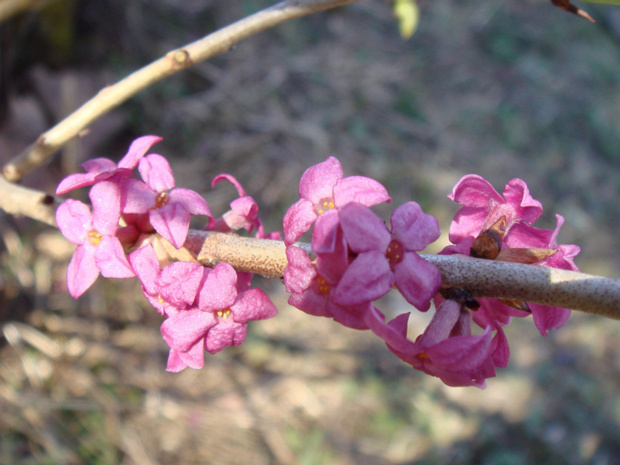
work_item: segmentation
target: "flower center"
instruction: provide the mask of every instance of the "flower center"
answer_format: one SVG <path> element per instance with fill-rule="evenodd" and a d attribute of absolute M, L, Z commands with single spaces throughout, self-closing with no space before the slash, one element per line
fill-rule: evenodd
<path fill-rule="evenodd" d="M 167 204 L 169 200 L 169 196 L 167 192 L 162 192 L 157 195 L 156 200 L 156 208 L 160 208 L 166 205 L 168 205 Z"/>
<path fill-rule="evenodd" d="M 102 235 L 96 231 L 94 230 L 93 230 L 88 233 L 88 240 L 92 245 L 97 246 L 99 245 L 102 239 Z"/>
<path fill-rule="evenodd" d="M 392 268 L 397 264 L 401 262 L 404 256 L 404 249 L 400 242 L 394 239 L 393 239 L 388 246 L 386 252 L 386 256 L 390 265 Z"/>
<path fill-rule="evenodd" d="M 335 206 L 334 202 L 332 198 L 328 198 L 321 200 L 315 207 L 316 214 L 320 216 L 327 211 L 335 208 Z"/>
<path fill-rule="evenodd" d="M 224 319 L 228 319 L 232 313 L 233 312 L 229 309 L 231 308 L 227 308 L 222 310 L 217 310 L 216 313 L 218 317 L 219 318 Z"/>
<path fill-rule="evenodd" d="M 330 290 L 330 286 L 325 279 L 320 276 L 317 275 L 316 281 L 317 289 L 319 293 L 324 295 L 328 294 Z"/>

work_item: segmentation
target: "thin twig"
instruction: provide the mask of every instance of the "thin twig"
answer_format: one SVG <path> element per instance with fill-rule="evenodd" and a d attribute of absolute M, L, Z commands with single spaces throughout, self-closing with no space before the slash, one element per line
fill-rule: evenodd
<path fill-rule="evenodd" d="M 0 175 L 0 208 L 7 213 L 18 216 L 25 216 L 56 227 L 55 214 L 56 209 L 60 203 L 57 198 L 39 191 L 14 184 L 7 181 Z"/>
<path fill-rule="evenodd" d="M 50 3 L 58 0 L 0 0 L 0 23 L 27 10 L 36 10 L 41 9 Z"/>
<path fill-rule="evenodd" d="M 216 55 L 227 51 L 235 44 L 248 37 L 288 21 L 320 11 L 352 3 L 358 0 L 287 0 L 252 15 L 182 47 L 171 51 L 161 58 L 138 70 L 117 83 L 100 90 L 98 94 L 84 104 L 73 113 L 43 134 L 33 143 L 4 166 L 3 173 L 7 180 L 17 182 L 27 173 L 39 166 L 49 157 L 88 126 L 93 121 L 124 102 L 134 95 L 155 83 L 169 76 Z"/>

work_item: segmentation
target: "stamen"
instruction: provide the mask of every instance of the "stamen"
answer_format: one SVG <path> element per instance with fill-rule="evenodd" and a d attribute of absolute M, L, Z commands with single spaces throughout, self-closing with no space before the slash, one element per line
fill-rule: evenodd
<path fill-rule="evenodd" d="M 216 313 L 219 318 L 225 319 L 229 318 L 232 313 L 231 309 L 229 308 L 226 309 L 222 310 L 217 310 Z"/>
<path fill-rule="evenodd" d="M 391 267 L 392 267 L 401 262 L 404 256 L 404 249 L 401 244 L 401 243 L 396 240 L 392 240 L 388 246 L 386 253 L 386 257 Z"/>
<path fill-rule="evenodd" d="M 162 192 L 157 195 L 156 200 L 156 208 L 160 208 L 166 205 L 168 205 L 167 204 L 169 200 L 169 196 L 167 192 Z"/>
<path fill-rule="evenodd" d="M 318 291 L 322 294 L 328 294 L 330 289 L 330 285 L 327 283 L 325 279 L 320 276 L 317 276 L 317 283 Z"/>
<path fill-rule="evenodd" d="M 334 209 L 335 205 L 333 199 L 329 198 L 320 201 L 317 205 L 315 209 L 316 212 L 319 216 L 330 210 Z"/>
<path fill-rule="evenodd" d="M 102 235 L 96 231 L 93 230 L 88 233 L 88 239 L 92 245 L 97 246 L 99 245 L 102 239 Z"/>

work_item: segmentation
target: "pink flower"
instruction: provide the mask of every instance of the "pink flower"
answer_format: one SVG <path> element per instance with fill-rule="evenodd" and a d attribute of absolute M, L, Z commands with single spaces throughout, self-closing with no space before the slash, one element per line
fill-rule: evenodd
<path fill-rule="evenodd" d="M 503 192 L 504 197 L 500 196 L 490 183 L 479 175 L 465 175 L 456 185 L 448 198 L 462 206 L 454 219 L 450 228 L 450 242 L 457 243 L 469 236 L 476 237 L 482 232 L 487 230 L 504 215 L 506 219 L 507 240 L 513 225 L 521 224 L 518 234 L 519 238 L 526 240 L 531 231 L 529 226 L 542 214 L 542 204 L 531 196 L 525 182 L 519 179 L 513 179 L 507 183 Z"/>
<path fill-rule="evenodd" d="M 286 211 L 283 222 L 286 246 L 295 242 L 314 225 L 315 231 L 312 237 L 312 247 L 315 252 L 332 252 L 335 244 L 338 219 L 338 209 L 343 207 L 350 202 L 356 202 L 368 206 L 391 201 L 387 191 L 381 184 L 372 179 L 360 176 L 344 177 L 341 164 L 335 157 L 329 157 L 326 161 L 313 166 L 307 169 L 302 176 L 299 187 L 300 199 Z"/>
<path fill-rule="evenodd" d="M 220 174 L 213 179 L 212 187 L 223 180 L 227 180 L 233 184 L 237 190 L 239 197 L 230 203 L 231 210 L 227 212 L 213 224 L 209 224 L 205 229 L 207 230 L 224 232 L 245 229 L 251 234 L 256 229 L 255 237 L 265 239 L 281 240 L 280 232 L 274 232 L 267 234 L 264 229 L 263 224 L 258 215 L 259 206 L 252 197 L 248 196 L 241 184 L 232 176 L 228 174 Z"/>
<path fill-rule="evenodd" d="M 152 136 L 144 136 L 133 141 L 126 155 L 119 162 L 117 166 L 112 160 L 105 158 L 97 158 L 86 161 L 81 167 L 87 172 L 83 174 L 79 173 L 67 176 L 59 185 L 55 194 L 61 195 L 75 189 L 92 185 L 96 183 L 110 178 L 114 176 L 127 177 L 132 176 L 132 171 L 137 165 L 139 161 L 153 145 L 162 140 L 162 137 Z"/>
<path fill-rule="evenodd" d="M 178 249 L 183 246 L 188 232 L 191 215 L 204 215 L 212 217 L 208 204 L 199 194 L 188 189 L 175 188 L 175 181 L 170 166 L 164 157 L 155 154 L 151 154 L 140 160 L 138 168 L 145 183 L 132 179 L 125 180 L 124 187 L 125 191 L 123 213 L 131 213 L 135 214 L 148 213 L 150 223 L 156 231 Z"/>
<path fill-rule="evenodd" d="M 365 321 L 365 315 L 370 309 L 370 304 L 343 306 L 334 302 L 333 295 L 337 285 L 348 265 L 348 250 L 340 232 L 334 252 L 318 254 L 316 268 L 304 250 L 294 246 L 287 247 L 286 252 L 289 264 L 286 268 L 284 274 L 284 281 L 287 292 L 294 294 L 289 297 L 288 303 L 293 306 L 311 315 L 317 316 L 330 317 L 347 327 L 358 329 L 369 329 Z"/>
<path fill-rule="evenodd" d="M 78 245 L 72 258 L 67 271 L 67 284 L 70 295 L 76 298 L 83 294 L 94 282 L 100 273 L 106 277 L 127 278 L 135 275 L 126 257 L 121 244 L 115 234 L 118 227 L 118 221 L 120 214 L 118 210 L 119 195 L 117 183 L 105 181 L 98 184 L 91 189 L 90 195 L 94 210 L 94 216 L 88 206 L 79 201 L 68 199 L 59 206 L 56 213 L 56 220 L 59 228 L 64 236 L 73 243 Z"/>
<path fill-rule="evenodd" d="M 441 276 L 435 266 L 420 257 L 417 253 L 440 236 L 437 219 L 431 215 L 425 214 L 417 203 L 409 202 L 397 208 L 393 213 L 391 219 L 391 233 L 381 219 L 368 208 L 360 204 L 352 202 L 340 209 L 340 222 L 345 239 L 350 249 L 358 255 L 349 266 L 338 284 L 333 297 L 335 302 L 342 305 L 357 305 L 375 300 L 386 294 L 394 284 L 409 303 L 424 311 L 430 307 L 430 299 L 437 293 L 441 283 Z"/>
<path fill-rule="evenodd" d="M 514 179 L 508 182 L 503 192 L 504 198 L 499 195 L 485 179 L 475 175 L 469 175 L 462 178 L 448 197 L 463 206 L 456 215 L 450 229 L 450 240 L 457 245 L 444 248 L 443 254 L 459 253 L 469 255 L 473 240 L 486 231 L 503 217 L 506 223 L 502 235 L 499 239 L 501 252 L 496 259 L 501 260 L 505 257 L 511 257 L 506 252 L 512 249 L 542 249 L 555 250 L 554 254 L 535 264 L 539 266 L 545 266 L 578 271 L 573 259 L 579 251 L 579 247 L 572 245 L 557 245 L 557 236 L 564 220 L 560 215 L 556 215 L 556 229 L 550 230 L 535 228 L 532 224 L 542 213 L 542 205 L 530 195 L 526 183 L 519 179 Z M 500 327 L 509 324 L 511 316 L 522 317 L 528 316 L 528 312 L 519 310 L 494 299 L 479 299 L 480 307 L 473 315 L 474 322 L 484 328 L 489 325 L 498 330 L 498 338 L 504 334 L 499 334 Z M 564 325 L 570 317 L 570 310 L 562 308 L 536 304 L 528 304 L 536 325 L 542 335 L 546 337 L 548 329 L 556 329 Z M 508 347 L 502 347 L 503 341 L 497 338 L 498 347 L 502 354 L 508 354 Z"/>
<path fill-rule="evenodd" d="M 175 262 L 161 269 L 159 261 L 151 245 L 148 244 L 131 253 L 128 257 L 137 277 L 139 278 L 144 295 L 158 312 L 167 316 L 171 316 L 179 311 L 189 308 L 194 302 L 203 279 L 204 267 L 197 262 Z"/>
<path fill-rule="evenodd" d="M 446 300 L 438 307 L 432 320 L 424 332 L 406 350 L 399 349 L 391 345 L 390 340 L 386 340 L 389 349 L 400 358 L 414 367 L 430 375 L 438 377 L 448 386 L 470 386 L 485 387 L 487 378 L 495 376 L 495 369 L 491 356 L 492 343 L 490 326 L 481 335 L 474 335 L 470 333 L 467 313 L 462 313 L 461 304 L 452 300 Z M 388 323 L 402 338 L 406 338 L 408 314 L 403 314 Z M 392 333 L 392 340 L 396 337 Z"/>
<path fill-rule="evenodd" d="M 203 282 L 193 306 L 170 316 L 162 325 L 161 330 L 164 339 L 171 349 L 167 369 L 171 371 L 179 371 L 186 367 L 201 368 L 204 363 L 204 349 L 213 354 L 229 346 L 237 346 L 243 342 L 247 329 L 247 321 L 269 318 L 277 315 L 277 310 L 266 294 L 258 289 L 252 289 L 242 292 L 237 291 L 237 276 L 235 271 L 228 263 L 219 263 L 214 269 L 204 275 Z"/>

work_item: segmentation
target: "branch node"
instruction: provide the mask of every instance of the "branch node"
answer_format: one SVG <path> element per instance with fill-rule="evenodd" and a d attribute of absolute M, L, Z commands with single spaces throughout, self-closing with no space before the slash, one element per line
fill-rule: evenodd
<path fill-rule="evenodd" d="M 169 53 L 167 57 L 171 59 L 172 69 L 177 70 L 187 68 L 194 64 L 191 58 L 189 53 L 184 49 L 178 49 Z"/>

